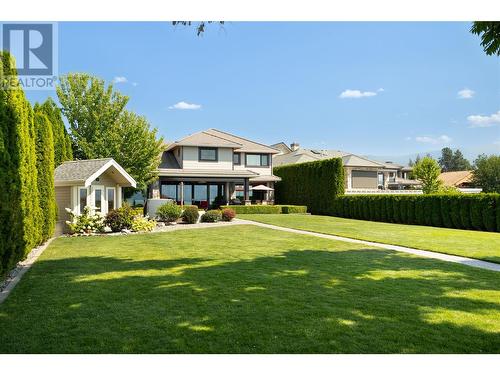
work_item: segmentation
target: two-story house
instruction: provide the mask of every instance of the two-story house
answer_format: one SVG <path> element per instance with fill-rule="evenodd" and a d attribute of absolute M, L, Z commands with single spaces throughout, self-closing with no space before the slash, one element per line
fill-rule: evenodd
<path fill-rule="evenodd" d="M 162 155 L 161 162 L 158 169 L 158 180 L 149 187 L 148 192 L 149 201 L 156 200 L 170 199 L 185 205 L 196 205 L 200 208 L 208 208 L 229 202 L 235 204 L 266 203 L 273 203 L 274 182 L 281 180 L 272 173 L 272 156 L 279 152 L 275 149 L 259 143 L 215 129 L 209 129 L 188 136 L 168 145 Z"/>

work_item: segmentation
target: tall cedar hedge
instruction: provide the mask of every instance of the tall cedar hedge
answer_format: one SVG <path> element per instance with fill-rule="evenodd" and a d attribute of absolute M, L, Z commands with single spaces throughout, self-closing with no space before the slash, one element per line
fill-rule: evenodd
<path fill-rule="evenodd" d="M 342 166 L 342 161 L 339 157 L 325 160 L 282 166 L 273 169 L 273 173 L 283 179 L 276 183 L 276 189 L 275 193 L 277 203 L 292 205 L 306 205 L 312 214 L 328 214 L 332 211 L 336 197 L 344 193 L 344 170 Z"/>
<path fill-rule="evenodd" d="M 441 194 L 419 195 L 347 195 L 336 197 L 332 210 L 326 214 L 336 216 L 357 219 L 395 223 L 423 225 L 461 229 L 468 229 L 500 232 L 500 194 L 489 193 L 487 194 Z"/>
<path fill-rule="evenodd" d="M 35 131 L 33 121 L 33 111 L 23 92 L 20 87 L 8 88 L 0 87 L 0 183 L 2 187 L 0 193 L 0 274 L 4 274 L 26 255 L 29 250 L 41 242 L 40 220 L 42 215 L 39 204 L 38 195 L 35 144 Z M 0 82 L 12 81 L 5 77 L 16 77 L 15 62 L 7 52 L 0 52 Z"/>
<path fill-rule="evenodd" d="M 36 104 L 34 110 L 35 112 L 34 119 L 36 134 L 36 145 L 37 163 L 38 183 L 39 203 L 43 214 L 40 223 L 42 236 L 42 240 L 45 241 L 51 237 L 54 232 L 56 217 L 56 207 L 54 181 L 54 147 L 51 123 L 45 114 L 39 110 L 40 106 Z"/>
<path fill-rule="evenodd" d="M 63 121 L 61 111 L 53 100 L 49 97 L 45 102 L 37 107 L 37 111 L 44 113 L 47 117 L 51 125 L 54 147 L 54 163 L 56 167 L 63 163 L 62 162 L 73 159 L 71 140 Z"/>

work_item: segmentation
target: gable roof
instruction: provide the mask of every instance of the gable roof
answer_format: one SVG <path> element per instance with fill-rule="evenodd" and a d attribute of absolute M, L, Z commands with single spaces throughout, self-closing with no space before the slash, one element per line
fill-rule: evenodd
<path fill-rule="evenodd" d="M 271 145 L 269 146 L 281 152 L 282 153 L 287 153 L 292 152 L 292 150 L 288 145 L 283 142 L 279 142 Z"/>
<path fill-rule="evenodd" d="M 293 164 L 326 159 L 338 157 L 342 158 L 343 165 L 347 167 L 364 167 L 385 168 L 386 166 L 382 163 L 371 160 L 361 156 L 337 150 L 321 150 L 299 149 L 290 153 L 279 155 L 275 155 L 273 158 L 273 164 L 276 166 L 288 164 Z"/>
<path fill-rule="evenodd" d="M 88 186 L 97 178 L 105 172 L 109 170 L 120 183 L 122 186 L 129 187 L 127 186 L 136 187 L 136 182 L 113 158 L 104 158 L 102 159 L 96 159 L 69 161 L 64 162 L 55 169 L 54 176 L 55 186 L 67 186 L 81 184 L 79 185 Z"/>
<path fill-rule="evenodd" d="M 237 151 L 241 152 L 245 152 L 268 153 L 275 154 L 280 151 L 266 145 L 237 136 L 226 132 L 212 128 L 205 131 L 205 133 L 216 136 L 241 145 Z"/>
<path fill-rule="evenodd" d="M 168 145 L 166 149 L 167 151 L 179 146 L 197 146 L 229 148 L 233 148 L 240 152 L 250 152 L 275 154 L 279 152 L 275 149 L 270 147 L 235 135 L 212 128 L 189 135 L 179 140 Z"/>
<path fill-rule="evenodd" d="M 207 132 L 208 131 L 202 131 L 189 135 L 183 138 L 168 145 L 167 150 L 171 149 L 177 146 L 200 146 L 213 147 L 234 148 L 238 148 L 242 146 L 240 143 L 237 143 Z"/>
<path fill-rule="evenodd" d="M 444 172 L 439 175 L 439 179 L 442 181 L 445 186 L 458 186 L 464 183 L 468 183 L 472 182 L 473 176 L 473 175 L 472 171 L 454 171 L 452 172 Z"/>

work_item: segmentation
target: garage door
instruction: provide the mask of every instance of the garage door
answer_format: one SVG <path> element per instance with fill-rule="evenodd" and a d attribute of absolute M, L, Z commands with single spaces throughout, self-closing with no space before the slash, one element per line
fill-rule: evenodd
<path fill-rule="evenodd" d="M 352 188 L 365 189 L 378 189 L 377 171 L 362 171 L 352 170 Z"/>

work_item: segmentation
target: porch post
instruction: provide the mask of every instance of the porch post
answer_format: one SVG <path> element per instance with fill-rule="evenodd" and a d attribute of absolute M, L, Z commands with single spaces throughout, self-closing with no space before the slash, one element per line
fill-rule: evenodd
<path fill-rule="evenodd" d="M 184 183 L 182 180 L 180 183 L 180 196 L 181 208 L 183 207 L 184 203 Z"/>
<path fill-rule="evenodd" d="M 230 205 L 229 204 L 230 200 L 229 186 L 229 182 L 226 182 L 224 186 L 225 194 L 226 204 Z"/>
<path fill-rule="evenodd" d="M 245 205 L 250 205 L 249 194 L 249 180 L 250 179 L 246 178 L 244 180 L 244 197 Z"/>

